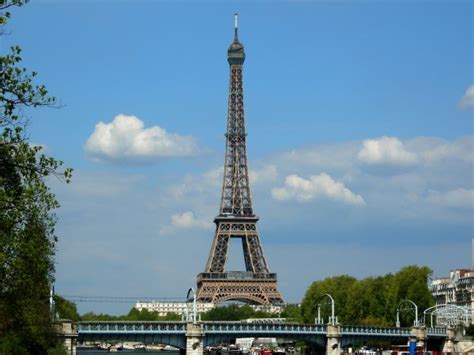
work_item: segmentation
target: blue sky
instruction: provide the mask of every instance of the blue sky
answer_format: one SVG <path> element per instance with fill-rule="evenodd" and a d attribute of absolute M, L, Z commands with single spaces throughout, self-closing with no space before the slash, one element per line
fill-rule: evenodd
<path fill-rule="evenodd" d="M 437 277 L 446 274 L 450 268 L 470 266 L 473 231 L 473 108 L 474 104 L 473 5 L 468 1 L 301 1 L 275 2 L 43 1 L 37 0 L 13 12 L 8 35 L 0 37 L 2 53 L 15 43 L 23 48 L 24 65 L 39 72 L 39 78 L 64 106 L 60 109 L 42 109 L 31 112 L 31 142 L 45 145 L 48 153 L 65 161 L 65 165 L 76 169 L 71 185 L 50 181 L 63 207 L 58 212 L 57 291 L 67 295 L 102 295 L 182 297 L 205 265 L 213 236 L 212 219 L 218 211 L 227 105 L 228 69 L 225 52 L 233 37 L 233 13 L 239 12 L 239 36 L 245 47 L 244 88 L 253 199 L 265 252 L 272 270 L 278 273 L 281 291 L 289 302 L 298 302 L 311 281 L 343 272 L 361 277 L 395 271 L 401 266 L 414 263 L 431 267 Z M 92 310 L 119 313 L 128 310 L 132 304 L 87 304 L 79 304 L 81 312 Z M 229 269 L 238 269 L 243 263 L 238 245 L 232 243 Z"/>

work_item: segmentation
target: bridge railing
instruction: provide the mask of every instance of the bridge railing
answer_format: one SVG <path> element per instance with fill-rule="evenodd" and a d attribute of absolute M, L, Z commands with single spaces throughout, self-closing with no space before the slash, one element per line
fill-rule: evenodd
<path fill-rule="evenodd" d="M 205 333 L 267 333 L 297 333 L 320 334 L 326 334 L 326 325 L 287 323 L 253 323 L 231 322 L 204 322 L 204 329 Z"/>
<path fill-rule="evenodd" d="M 79 333 L 148 333 L 152 332 L 169 333 L 186 333 L 186 322 L 148 322 L 144 321 L 140 322 L 126 321 L 121 321 L 103 322 L 96 321 L 92 322 L 78 322 L 78 329 Z"/>
<path fill-rule="evenodd" d="M 410 336 L 411 332 L 411 328 L 402 328 L 382 327 L 378 327 L 355 325 L 343 325 L 341 329 L 342 334 L 353 335 L 373 335 L 388 336 L 386 335 L 393 336 Z"/>
<path fill-rule="evenodd" d="M 430 336 L 445 336 L 447 335 L 447 331 L 446 327 L 432 327 L 434 328 L 429 327 L 425 330 L 427 330 L 427 335 Z"/>
<path fill-rule="evenodd" d="M 327 325 L 290 323 L 260 323 L 232 322 L 219 321 L 217 322 L 203 322 L 204 333 L 216 334 L 223 333 L 248 334 L 305 334 L 312 335 L 327 334 Z M 106 322 L 94 321 L 78 323 L 78 332 L 83 334 L 128 333 L 152 333 L 175 334 L 186 334 L 186 322 L 118 321 Z M 411 328 L 399 328 L 377 327 L 354 325 L 343 325 L 341 328 L 342 335 L 364 336 L 407 337 L 411 335 Z M 427 336 L 440 337 L 446 336 L 446 328 L 437 327 L 435 328 L 427 328 Z"/>

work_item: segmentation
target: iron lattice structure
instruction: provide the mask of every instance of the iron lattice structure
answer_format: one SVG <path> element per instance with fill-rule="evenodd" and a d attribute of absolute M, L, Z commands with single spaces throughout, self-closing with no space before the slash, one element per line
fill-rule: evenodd
<path fill-rule="evenodd" d="M 275 273 L 270 273 L 263 252 L 257 228 L 258 217 L 253 212 L 249 183 L 246 144 L 246 133 L 244 115 L 243 86 L 243 65 L 245 58 L 244 46 L 238 40 L 237 16 L 236 14 L 234 39 L 228 50 L 228 59 L 230 70 L 226 147 L 224 169 L 223 183 L 219 215 L 215 218 L 216 230 L 209 256 L 204 273 L 199 273 L 197 282 L 198 286 L 197 297 L 198 302 L 207 302 L 218 303 L 229 300 L 239 300 L 256 304 L 283 304 L 283 299 L 277 288 L 277 278 Z M 227 259 L 230 238 L 241 238 L 246 272 L 226 272 L 225 267 Z"/>
<path fill-rule="evenodd" d="M 461 324 L 468 326 L 474 322 L 474 313 L 472 309 L 468 307 L 451 304 L 441 304 L 429 308 L 424 311 L 424 322 L 427 326 L 427 321 L 426 317 L 430 315 L 430 321 L 429 325 L 433 328 L 434 324 L 434 320 L 437 327 L 442 326 L 448 327 L 449 326 L 457 326 Z"/>

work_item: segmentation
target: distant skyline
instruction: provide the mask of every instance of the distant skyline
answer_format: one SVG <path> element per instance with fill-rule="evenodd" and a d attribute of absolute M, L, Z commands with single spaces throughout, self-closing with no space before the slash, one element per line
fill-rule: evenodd
<path fill-rule="evenodd" d="M 63 1 L 37 0 L 12 11 L 8 35 L 0 38 L 3 53 L 13 44 L 20 45 L 26 68 L 39 72 L 38 78 L 63 105 L 61 109 L 37 109 L 26 113 L 31 117 L 30 140 L 75 170 L 69 186 L 52 178 L 50 184 L 60 200 L 55 291 L 63 295 L 183 298 L 205 265 L 213 237 L 213 217 L 218 213 L 224 156 L 228 85 L 227 49 L 233 39 L 233 14 L 239 12 L 239 38 L 245 46 L 244 93 L 252 197 L 264 250 L 271 270 L 278 274 L 280 291 L 288 302 L 299 302 L 312 281 L 340 274 L 363 277 L 394 272 L 408 264 L 426 265 L 434 270 L 434 276 L 445 276 L 451 268 L 471 267 L 471 240 L 474 236 L 474 134 L 473 2 L 467 1 L 319 1 L 257 2 Z M 134 304 L 78 303 L 80 311 L 124 313 Z M 243 269 L 241 246 L 231 243 L 229 269 Z"/>

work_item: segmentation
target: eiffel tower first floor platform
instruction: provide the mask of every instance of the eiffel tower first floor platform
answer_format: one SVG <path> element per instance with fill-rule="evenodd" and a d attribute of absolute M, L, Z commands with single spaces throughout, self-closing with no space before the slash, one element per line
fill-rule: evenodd
<path fill-rule="evenodd" d="M 237 300 L 252 304 L 269 305 L 279 305 L 285 303 L 277 288 L 277 278 L 276 273 L 256 273 L 250 272 L 230 271 L 232 272 L 214 273 L 199 273 L 197 279 L 197 296 L 196 300 L 199 302 L 210 302 L 216 304 L 231 300 Z"/>

